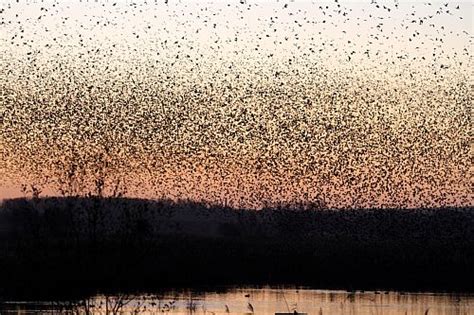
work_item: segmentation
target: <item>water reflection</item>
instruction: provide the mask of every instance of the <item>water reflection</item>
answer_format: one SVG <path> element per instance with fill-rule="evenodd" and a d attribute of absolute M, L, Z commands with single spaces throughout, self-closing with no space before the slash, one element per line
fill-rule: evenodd
<path fill-rule="evenodd" d="M 384 315 L 465 315 L 474 314 L 474 296 L 465 295 L 433 294 L 424 293 L 420 294 L 393 292 L 359 292 L 331 291 L 300 289 L 284 289 L 265 288 L 261 289 L 234 289 L 223 292 L 196 292 L 190 291 L 170 292 L 163 294 L 100 296 L 96 296 L 86 300 L 74 301 L 26 302 L 7 302 L 3 304 L 0 314 L 103 314 L 201 314 L 273 314 L 277 312 L 303 312 L 308 314 L 349 315 L 365 314 Z"/>

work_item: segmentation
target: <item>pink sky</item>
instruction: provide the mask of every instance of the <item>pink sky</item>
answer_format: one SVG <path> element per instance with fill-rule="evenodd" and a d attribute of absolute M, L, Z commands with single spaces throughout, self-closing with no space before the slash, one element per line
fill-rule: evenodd
<path fill-rule="evenodd" d="M 43 195 L 56 195 L 68 187 L 70 194 L 85 194 L 93 190 L 95 179 L 105 179 L 106 193 L 110 194 L 117 183 L 127 196 L 188 198 L 257 208 L 265 202 L 325 201 L 331 206 L 406 206 L 472 205 L 469 120 L 470 90 L 468 85 L 472 26 L 472 4 L 466 2 L 432 3 L 400 1 L 398 8 L 390 1 L 374 4 L 340 0 L 340 6 L 334 2 L 294 1 L 285 8 L 282 2 L 263 1 L 240 4 L 189 2 L 132 5 L 128 2 L 90 2 L 53 5 L 51 1 L 2 5 L 6 31 L 0 35 L 0 76 L 2 122 L 0 176 L 0 199 L 23 196 L 20 185 L 41 185 Z"/>

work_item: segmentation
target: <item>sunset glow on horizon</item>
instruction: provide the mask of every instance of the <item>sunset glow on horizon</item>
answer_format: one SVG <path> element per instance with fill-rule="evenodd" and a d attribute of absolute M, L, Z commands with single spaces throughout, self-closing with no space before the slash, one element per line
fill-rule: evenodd
<path fill-rule="evenodd" d="M 154 198 L 188 199 L 239 207 L 259 208 L 280 203 L 306 203 L 335 208 L 472 206 L 472 35 L 472 3 L 463 1 L 444 2 L 370 1 L 155 1 L 49 1 L 0 1 L 0 30 L 0 199 L 31 195 L 33 187 L 40 189 L 42 195 L 79 196 L 91 195 Z"/>

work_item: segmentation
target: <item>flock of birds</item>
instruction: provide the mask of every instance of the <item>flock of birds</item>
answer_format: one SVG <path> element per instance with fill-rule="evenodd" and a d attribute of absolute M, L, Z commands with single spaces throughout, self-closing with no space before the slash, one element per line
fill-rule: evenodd
<path fill-rule="evenodd" d="M 470 80 L 472 7 L 470 3 L 381 1 L 358 3 L 343 1 L 257 1 L 245 0 L 208 2 L 176 1 L 78 1 L 43 0 L 1 2 L 0 7 L 0 111 L 2 131 L 0 137 L 0 187 L 24 186 L 24 190 L 39 194 L 133 196 L 159 198 L 191 199 L 240 207 L 258 208 L 275 202 L 304 203 L 322 202 L 329 207 L 403 207 L 457 205 L 472 205 L 470 157 L 472 88 Z"/>

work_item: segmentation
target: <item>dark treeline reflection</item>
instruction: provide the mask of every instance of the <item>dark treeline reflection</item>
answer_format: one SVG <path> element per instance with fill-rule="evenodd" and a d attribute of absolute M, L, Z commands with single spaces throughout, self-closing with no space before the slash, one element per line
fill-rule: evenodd
<path fill-rule="evenodd" d="M 328 288 L 365 289 L 448 290 L 469 291 L 474 290 L 474 213 L 471 208 L 326 210 L 304 205 L 280 205 L 270 209 L 256 210 L 236 209 L 187 201 L 173 202 L 169 200 L 154 201 L 135 199 L 101 198 L 70 198 L 18 199 L 3 201 L 0 211 L 0 295 L 54 295 L 85 294 L 101 292 L 132 292 L 170 287 L 246 284 L 294 284 Z"/>

